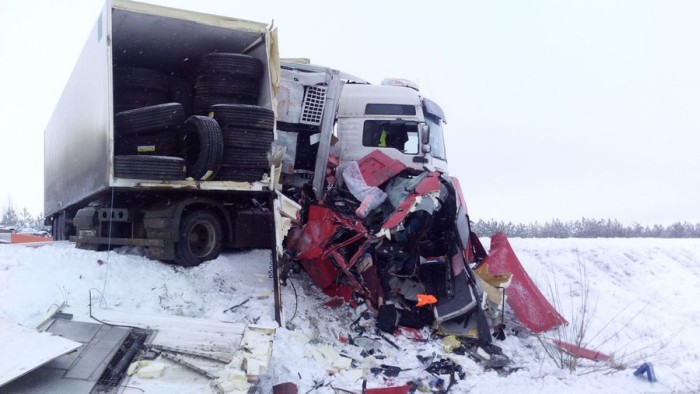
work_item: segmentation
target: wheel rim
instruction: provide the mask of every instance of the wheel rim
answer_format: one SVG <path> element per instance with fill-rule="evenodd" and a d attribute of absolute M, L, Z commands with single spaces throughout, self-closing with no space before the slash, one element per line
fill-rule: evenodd
<path fill-rule="evenodd" d="M 200 222 L 193 226 L 188 235 L 188 246 L 193 255 L 199 258 L 203 258 L 209 254 L 213 249 L 215 245 L 215 232 L 214 227 L 211 223 L 205 222 Z"/>

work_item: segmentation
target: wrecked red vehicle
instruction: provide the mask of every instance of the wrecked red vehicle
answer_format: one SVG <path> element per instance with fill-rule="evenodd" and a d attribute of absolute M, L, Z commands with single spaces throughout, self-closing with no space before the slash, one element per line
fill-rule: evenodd
<path fill-rule="evenodd" d="M 437 104 L 421 96 L 416 86 L 402 80 L 387 80 L 380 87 L 316 66 L 282 63 L 282 91 L 293 97 L 296 89 L 304 98 L 320 87 L 326 98 L 317 125 L 302 124 L 285 104 L 295 100 L 279 101 L 277 128 L 286 150 L 281 177 L 285 194 L 299 202 L 302 209 L 284 244 L 286 260 L 298 261 L 318 287 L 328 295 L 354 305 L 364 303 L 375 316 L 375 326 L 385 332 L 393 332 L 400 326 L 416 328 L 433 325 L 441 334 L 472 338 L 483 344 L 491 343 L 493 336 L 503 338 L 503 305 L 507 299 L 522 324 L 536 333 L 566 323 L 533 284 L 502 234 L 495 235 L 488 255 L 471 227 L 459 181 L 448 175 L 443 134 L 445 115 Z"/>

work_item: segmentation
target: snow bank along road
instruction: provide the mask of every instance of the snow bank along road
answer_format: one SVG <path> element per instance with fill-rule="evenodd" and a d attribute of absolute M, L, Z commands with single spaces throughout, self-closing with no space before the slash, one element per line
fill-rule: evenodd
<path fill-rule="evenodd" d="M 342 342 L 338 338 L 357 335 L 348 328 L 365 307 L 332 309 L 323 305 L 327 300 L 302 273 L 292 279 L 297 295 L 289 285 L 282 290 L 287 319 L 292 318 L 286 329 L 277 330 L 270 373 L 259 383 L 258 392 L 271 392 L 271 385 L 289 381 L 298 384 L 300 393 L 320 385 L 316 392 L 334 392 L 330 386 L 360 393 L 363 379 L 367 379 L 367 387 L 382 387 L 412 381 L 428 385 L 431 378 L 417 356 L 427 357 L 447 355 L 461 365 L 465 375 L 449 392 L 612 392 L 700 392 L 700 240 L 634 239 L 515 239 L 510 240 L 524 267 L 540 288 L 572 324 L 565 331 L 572 332 L 587 295 L 587 345 L 610 355 L 619 369 L 615 372 L 605 363 L 584 362 L 573 372 L 561 370 L 546 353 L 539 339 L 509 321 L 506 341 L 495 341 L 511 359 L 514 371 L 506 375 L 485 369 L 467 355 L 445 354 L 440 339 L 416 341 L 403 336 L 391 337 L 399 349 L 382 340 L 374 341 L 382 357 L 366 357 L 361 348 Z M 65 312 L 72 313 L 75 319 L 88 320 L 88 290 L 95 288 L 105 296 L 92 307 L 129 312 L 168 314 L 247 323 L 274 324 L 272 284 L 268 276 L 270 251 L 262 250 L 224 254 L 218 259 L 188 270 L 144 258 L 138 249 L 122 249 L 108 253 L 78 250 L 68 243 L 57 243 L 36 248 L 0 244 L 0 320 L 33 326 L 50 305 L 66 302 Z M 652 362 L 659 382 L 652 383 L 633 375 L 634 369 L 645 361 Z M 397 377 L 387 378 L 369 369 L 380 364 L 395 365 L 404 369 Z M 352 368 L 337 361 L 340 353 L 355 359 Z M 248 300 L 231 313 L 224 310 Z M 420 333 L 427 339 L 431 334 L 426 328 Z M 560 334 L 549 332 L 544 337 L 557 338 Z"/>

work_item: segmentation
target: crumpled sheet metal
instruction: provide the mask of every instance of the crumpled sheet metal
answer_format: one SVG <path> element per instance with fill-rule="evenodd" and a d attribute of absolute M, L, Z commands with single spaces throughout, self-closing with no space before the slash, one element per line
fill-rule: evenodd
<path fill-rule="evenodd" d="M 524 269 L 509 243 L 504 233 L 500 232 L 492 236 L 489 254 L 482 264 L 488 264 L 490 275 L 512 274 L 512 281 L 506 290 L 507 302 L 513 310 L 518 320 L 527 328 L 534 333 L 543 332 L 564 324 L 568 324 L 565 318 L 559 314 L 537 287 Z"/>

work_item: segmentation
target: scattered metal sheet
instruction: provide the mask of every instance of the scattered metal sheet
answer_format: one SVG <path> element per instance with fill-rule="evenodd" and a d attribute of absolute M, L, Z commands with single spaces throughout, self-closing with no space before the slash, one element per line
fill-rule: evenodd
<path fill-rule="evenodd" d="M 71 340 L 47 333 L 41 333 L 32 328 L 25 327 L 5 321 L 0 321 L 1 340 L 3 352 L 7 357 L 0 357 L 0 387 L 38 368 L 54 359 L 79 348 L 82 344 Z"/>
<path fill-rule="evenodd" d="M 62 319 L 54 319 L 43 335 L 49 335 L 54 338 L 73 344 L 72 352 L 54 357 L 42 366 L 3 387 L 8 392 L 54 393 L 59 392 L 82 393 L 90 393 L 98 383 L 103 373 L 118 352 L 120 347 L 131 331 L 130 328 L 109 326 L 95 323 L 81 322 Z M 17 351 L 10 350 L 10 354 L 35 356 L 39 353 L 31 345 L 29 351 L 23 343 Z"/>

